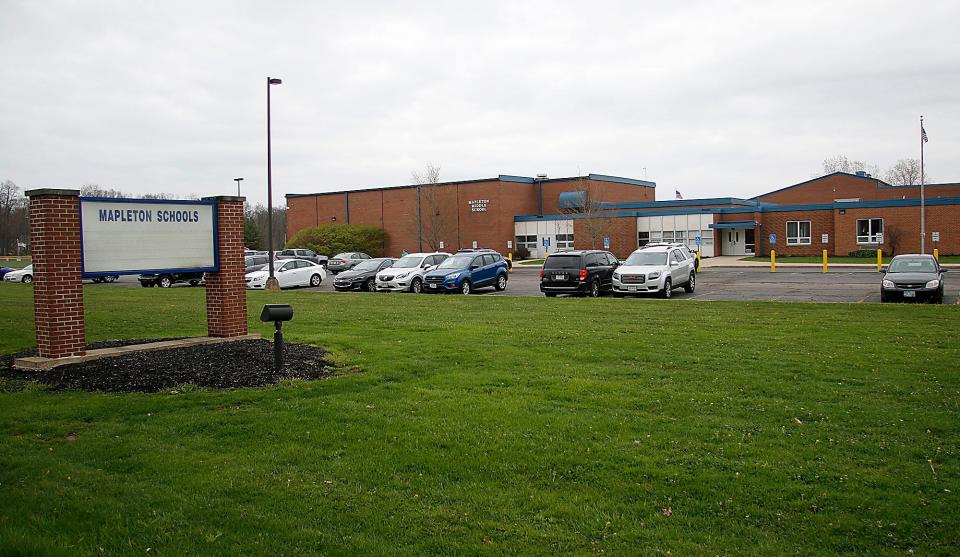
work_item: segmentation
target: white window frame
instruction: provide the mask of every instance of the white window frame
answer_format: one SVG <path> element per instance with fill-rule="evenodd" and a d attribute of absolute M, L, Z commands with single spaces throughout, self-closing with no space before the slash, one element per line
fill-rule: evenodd
<path fill-rule="evenodd" d="M 857 235 L 857 245 L 875 245 L 882 244 L 883 234 L 885 227 L 884 219 L 879 217 L 869 217 L 871 218 L 856 219 L 855 226 L 855 232 Z M 862 221 L 868 221 L 868 235 L 860 235 L 859 232 L 860 228 L 859 223 Z M 875 221 L 879 221 L 880 225 L 879 231 L 874 230 L 873 225 Z"/>
<path fill-rule="evenodd" d="M 802 221 L 798 220 L 796 221 L 787 221 L 785 224 L 785 231 L 786 243 L 788 246 L 793 245 L 812 245 L 812 223 L 808 220 Z M 792 222 L 797 224 L 797 236 L 791 237 L 789 233 L 789 226 Z M 802 235 L 801 224 L 806 223 L 808 227 L 808 233 L 806 236 Z"/>
<path fill-rule="evenodd" d="M 574 247 L 574 236 L 571 232 L 570 234 L 556 234 L 556 246 L 557 250 L 572 250 Z"/>

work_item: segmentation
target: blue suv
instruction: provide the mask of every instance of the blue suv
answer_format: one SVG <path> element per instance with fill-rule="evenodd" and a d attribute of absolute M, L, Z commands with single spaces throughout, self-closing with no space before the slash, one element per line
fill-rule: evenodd
<path fill-rule="evenodd" d="M 440 292 L 461 292 L 468 295 L 474 289 L 492 285 L 496 290 L 501 291 L 505 289 L 508 278 L 508 265 L 499 253 L 490 251 L 481 253 L 459 253 L 446 259 L 433 270 L 424 275 L 423 293 Z"/>

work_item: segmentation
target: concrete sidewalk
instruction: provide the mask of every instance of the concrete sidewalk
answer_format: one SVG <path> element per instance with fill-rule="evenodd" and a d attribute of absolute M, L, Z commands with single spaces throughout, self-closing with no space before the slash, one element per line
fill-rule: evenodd
<path fill-rule="evenodd" d="M 744 256 L 717 256 L 719 257 L 701 258 L 701 269 L 710 268 L 737 267 L 753 267 L 770 268 L 771 264 L 769 261 L 748 261 L 744 260 Z M 839 263 L 835 263 L 828 260 L 828 268 L 847 268 L 876 269 L 876 262 L 868 263 L 851 263 L 845 262 Z M 822 263 L 794 263 L 778 259 L 776 264 L 778 268 L 822 268 Z M 959 264 L 943 264 L 942 267 L 947 268 L 960 268 Z"/>

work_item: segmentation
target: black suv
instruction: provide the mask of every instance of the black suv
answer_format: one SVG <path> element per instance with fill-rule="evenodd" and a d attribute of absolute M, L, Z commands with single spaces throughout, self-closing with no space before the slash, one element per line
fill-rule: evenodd
<path fill-rule="evenodd" d="M 166 288 L 170 288 L 173 284 L 184 282 L 188 283 L 192 286 L 196 286 L 200 284 L 204 277 L 204 273 L 200 272 L 186 272 L 184 273 L 140 274 L 138 279 L 143 287 L 152 287 L 156 286 Z"/>
<path fill-rule="evenodd" d="M 549 298 L 561 293 L 587 295 L 597 298 L 601 293 L 612 291 L 612 275 L 615 268 L 619 265 L 619 261 L 612 253 L 598 250 L 576 250 L 548 255 L 540 273 L 540 290 Z"/>

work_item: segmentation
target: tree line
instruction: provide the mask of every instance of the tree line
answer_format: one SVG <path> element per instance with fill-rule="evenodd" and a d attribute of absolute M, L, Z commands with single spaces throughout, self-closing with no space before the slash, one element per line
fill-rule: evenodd
<path fill-rule="evenodd" d="M 29 220 L 29 201 L 25 196 L 22 189 L 11 180 L 0 182 L 0 255 L 29 254 L 30 235 Z M 245 224 L 244 234 L 246 246 L 251 249 L 267 249 L 268 211 L 263 204 L 252 205 L 248 203 L 244 206 Z M 81 196 L 90 197 L 161 199 L 179 199 L 184 197 L 162 192 L 153 192 L 140 195 L 133 195 L 121 190 L 103 187 L 97 184 L 85 184 L 80 187 Z M 273 207 L 273 244 L 275 249 L 282 249 L 286 239 L 286 207 Z M 186 199 L 200 199 L 196 194 L 189 194 Z"/>

